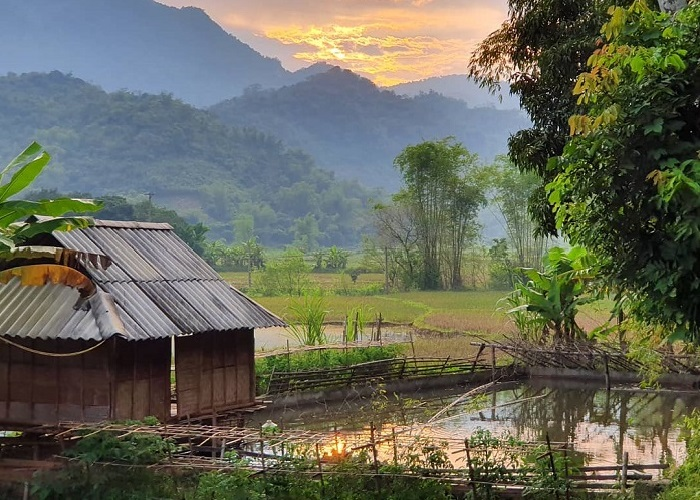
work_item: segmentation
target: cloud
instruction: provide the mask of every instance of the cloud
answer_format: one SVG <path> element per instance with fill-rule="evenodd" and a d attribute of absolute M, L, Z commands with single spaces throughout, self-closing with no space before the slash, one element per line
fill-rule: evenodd
<path fill-rule="evenodd" d="M 506 16 L 506 0 L 340 0 L 320 2 L 316 0 L 214 0 L 164 0 L 168 5 L 181 6 L 195 4 L 203 9 L 227 30 L 266 55 L 280 58 L 285 66 L 295 68 L 317 62 L 324 61 L 350 69 L 370 78 L 377 83 L 387 85 L 439 75 L 465 73 L 470 53 L 474 46 L 488 34 L 499 26 Z"/>

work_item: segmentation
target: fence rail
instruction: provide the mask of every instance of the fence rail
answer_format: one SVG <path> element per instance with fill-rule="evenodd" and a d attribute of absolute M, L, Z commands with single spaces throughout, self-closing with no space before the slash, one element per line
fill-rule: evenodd
<path fill-rule="evenodd" d="M 273 372 L 269 374 L 266 393 L 271 395 L 294 391 L 317 390 L 338 387 L 381 383 L 396 380 L 408 380 L 452 374 L 465 374 L 494 369 L 495 364 L 480 362 L 478 358 L 470 359 L 453 359 L 449 358 L 397 358 L 367 362 L 348 366 L 316 370 L 285 372 Z"/>

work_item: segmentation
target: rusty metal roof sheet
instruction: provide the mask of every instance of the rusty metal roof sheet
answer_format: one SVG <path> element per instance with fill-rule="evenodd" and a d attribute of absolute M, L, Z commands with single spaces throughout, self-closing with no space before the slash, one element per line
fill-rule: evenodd
<path fill-rule="evenodd" d="M 86 272 L 99 288 L 112 296 L 130 339 L 160 338 L 186 334 L 279 326 L 286 326 L 283 321 L 229 285 L 175 234 L 169 224 L 95 220 L 94 226 L 68 232 L 57 232 L 53 235 L 63 247 L 110 257 L 112 264 L 103 270 L 89 262 L 85 263 Z"/>
<path fill-rule="evenodd" d="M 78 289 L 67 285 L 50 283 L 39 286 L 22 284 L 20 277 L 14 277 L 5 284 L 0 283 L 0 335 L 11 337 L 50 339 L 63 339 L 104 340 L 116 334 L 128 337 L 128 333 L 108 295 L 99 290 L 88 299 L 83 299 Z"/>

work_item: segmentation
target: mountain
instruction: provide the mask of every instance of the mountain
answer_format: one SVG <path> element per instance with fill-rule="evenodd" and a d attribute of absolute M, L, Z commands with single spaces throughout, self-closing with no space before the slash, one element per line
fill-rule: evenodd
<path fill-rule="evenodd" d="M 503 91 L 494 95 L 471 80 L 465 75 L 448 75 L 450 76 L 434 77 L 418 81 L 386 87 L 387 90 L 391 90 L 400 95 L 414 97 L 422 93 L 436 92 L 446 96 L 464 101 L 471 107 L 491 107 L 497 109 L 520 109 L 518 98 L 509 94 L 507 90 L 507 86 L 503 87 Z"/>
<path fill-rule="evenodd" d="M 0 57 L 0 74 L 13 73 L 62 71 L 96 84 L 109 91 L 124 89 L 158 94 L 164 92 L 197 106 L 206 106 L 242 93 L 246 87 L 257 84 L 263 87 L 276 87 L 296 80 L 283 68 L 278 60 L 264 57 L 233 36 L 227 33 L 198 8 L 173 8 L 148 0 L 3 0 L 0 18 L 0 46 L 4 48 Z"/>
<path fill-rule="evenodd" d="M 365 185 L 394 191 L 400 186 L 400 176 L 393 166 L 393 159 L 408 145 L 428 140 L 454 136 L 472 152 L 476 153 L 485 161 L 491 161 L 494 156 L 506 152 L 508 135 L 529 125 L 525 114 L 517 110 L 498 110 L 491 108 L 471 108 L 463 101 L 446 97 L 433 92 L 412 97 L 400 96 L 391 91 L 380 89 L 370 81 L 349 71 L 335 67 L 326 72 L 314 74 L 302 82 L 277 89 L 259 89 L 248 91 L 242 96 L 224 101 L 209 108 L 226 123 L 237 127 L 250 126 L 280 138 L 284 143 L 310 153 L 321 167 L 329 169 L 345 179 L 357 179 Z"/>
<path fill-rule="evenodd" d="M 200 220 L 212 228 L 212 237 L 231 237 L 232 220 L 250 218 L 263 245 L 290 244 L 295 238 L 312 237 L 321 245 L 357 245 L 367 220 L 365 209 L 371 194 L 356 183 L 337 181 L 332 174 L 316 167 L 312 159 L 301 151 L 288 149 L 277 139 L 259 131 L 225 126 L 211 113 L 190 106 L 168 95 L 134 94 L 122 91 L 110 93 L 76 78 L 53 72 L 48 74 L 30 74 L 0 77 L 0 158 L 6 163 L 33 139 L 41 143 L 53 157 L 51 163 L 34 188 L 54 188 L 61 192 L 88 192 L 94 195 L 121 194 L 143 201 L 146 193 L 152 193 L 154 203 L 176 209 L 190 220 Z"/>

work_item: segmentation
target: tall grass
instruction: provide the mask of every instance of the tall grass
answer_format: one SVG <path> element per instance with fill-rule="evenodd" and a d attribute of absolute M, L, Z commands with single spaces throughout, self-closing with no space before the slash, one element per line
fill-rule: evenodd
<path fill-rule="evenodd" d="M 299 299 L 292 299 L 287 307 L 289 312 L 289 330 L 294 338 L 302 345 L 312 346 L 325 344 L 327 340 L 325 330 L 325 320 L 327 313 L 322 296 L 306 295 Z"/>
<path fill-rule="evenodd" d="M 371 319 L 371 315 L 374 309 L 363 304 L 362 304 L 350 309 L 346 316 L 345 329 L 345 340 L 348 342 L 354 342 L 358 340 L 358 334 L 360 337 L 363 333 L 366 325 Z"/>

